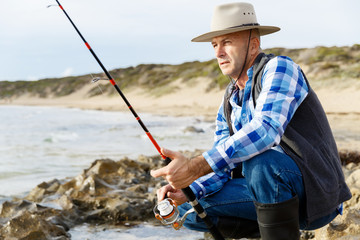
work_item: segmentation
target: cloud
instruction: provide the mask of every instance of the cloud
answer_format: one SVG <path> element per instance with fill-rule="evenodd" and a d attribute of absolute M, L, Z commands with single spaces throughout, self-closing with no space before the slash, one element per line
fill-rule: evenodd
<path fill-rule="evenodd" d="M 65 69 L 61 75 L 63 77 L 67 77 L 72 75 L 74 71 L 74 69 L 70 67 L 69 67 Z"/>
<path fill-rule="evenodd" d="M 26 77 L 26 81 L 35 81 L 39 80 L 39 77 L 33 76 L 34 75 L 30 75 Z"/>

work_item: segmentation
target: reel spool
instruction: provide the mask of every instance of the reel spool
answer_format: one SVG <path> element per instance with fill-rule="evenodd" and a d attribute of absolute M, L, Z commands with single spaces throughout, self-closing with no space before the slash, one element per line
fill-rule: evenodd
<path fill-rule="evenodd" d="M 179 214 L 176 203 L 171 199 L 170 198 L 166 198 L 155 206 L 153 210 L 154 213 L 156 218 L 161 221 L 164 225 L 169 225 L 174 223 L 178 220 Z"/>
<path fill-rule="evenodd" d="M 168 198 L 166 198 L 160 202 L 154 207 L 153 211 L 155 215 L 155 217 L 165 225 L 172 225 L 172 226 L 175 230 L 179 230 L 182 226 L 188 214 L 194 212 L 194 209 L 191 209 L 186 212 L 182 218 L 180 218 L 179 213 L 179 211 L 176 204 L 172 199 Z"/>

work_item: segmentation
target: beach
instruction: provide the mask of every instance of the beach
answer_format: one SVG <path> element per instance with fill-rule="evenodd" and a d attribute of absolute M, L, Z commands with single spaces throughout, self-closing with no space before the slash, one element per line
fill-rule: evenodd
<path fill-rule="evenodd" d="M 208 87 L 209 79 L 205 77 L 199 77 L 191 84 L 185 84 L 181 78 L 169 84 L 168 88 L 174 90 L 167 94 L 159 96 L 155 96 L 143 88 L 137 88 L 133 87 L 124 90 L 124 94 L 132 106 L 141 117 L 141 113 L 146 113 L 169 116 L 184 116 L 203 117 L 209 121 L 214 121 L 219 107 L 223 97 L 224 90 L 217 88 L 207 91 Z M 310 83 L 318 96 L 327 115 L 331 127 L 335 136 L 339 150 L 350 150 L 355 151 L 360 149 L 360 83 L 356 81 L 331 80 L 326 84 L 319 82 Z M 129 112 L 128 108 L 115 90 L 110 96 L 106 94 L 101 94 L 95 97 L 87 98 L 87 92 L 95 85 L 89 84 L 74 93 L 64 97 L 53 97 L 45 98 L 33 97 L 26 94 L 18 98 L 12 99 L 0 100 L 0 104 L 11 105 L 44 106 L 49 106 L 73 108 L 103 110 L 118 111 Z M 98 83 L 99 91 L 106 83 Z"/>
<path fill-rule="evenodd" d="M 30 219 L 49 213 L 58 228 L 47 227 L 48 222 L 40 219 L 41 226 L 31 226 L 33 230 L 48 234 L 67 236 L 63 239 L 96 239 L 100 238 L 115 239 L 122 237 L 129 239 L 167 239 L 169 235 L 176 239 L 202 239 L 202 234 L 187 230 L 179 232 L 148 222 L 152 217 L 132 216 L 141 222 L 135 225 L 126 219 L 131 215 L 124 215 L 119 226 L 117 214 L 123 214 L 124 205 L 132 214 L 139 213 L 139 208 L 131 209 L 131 202 L 148 210 L 151 202 L 156 202 L 154 192 L 159 183 L 155 182 L 149 185 L 148 181 L 144 193 L 144 182 L 132 183 L 131 175 L 123 186 L 116 177 L 100 176 L 101 167 L 96 167 L 100 158 L 107 165 L 110 158 L 116 160 L 123 156 L 117 164 L 121 167 L 128 157 L 144 161 L 145 165 L 152 161 L 152 157 L 142 158 L 142 154 L 149 156 L 157 153 L 119 95 L 114 91 L 110 94 L 103 94 L 93 97 L 88 97 L 88 91 L 95 86 L 90 84 L 67 96 L 41 98 L 25 94 L 20 97 L 0 100 L 5 117 L 7 111 L 16 109 L 20 115 L 3 127 L 3 135 L 11 139 L 13 134 L 11 127 L 26 135 L 19 135 L 26 147 L 22 147 L 15 138 L 11 154 L 5 154 L 6 148 L 2 149 L 7 159 L 4 166 L 8 166 L 2 179 L 3 183 L 0 195 L 0 202 L 16 214 L 23 221 L 28 221 L 30 225 L 36 223 Z M 131 87 L 123 90 L 127 99 L 162 146 L 169 147 L 174 150 L 186 150 L 205 149 L 211 146 L 215 118 L 223 97 L 223 89 L 208 90 L 208 78 L 200 77 L 190 84 L 178 79 L 166 87 L 174 90 L 167 94 L 154 95 L 144 88 Z M 313 86 L 325 110 L 343 160 L 349 158 L 349 163 L 344 168 L 346 178 L 355 197 L 346 204 L 345 214 L 316 232 L 317 239 L 357 239 L 358 235 L 357 219 L 360 172 L 357 152 L 360 148 L 360 83 L 346 83 L 327 85 L 315 82 Z M 117 202 L 112 201 L 114 192 L 123 192 L 123 188 L 130 189 L 119 195 L 124 199 Z M 99 190 L 99 195 L 94 197 L 88 182 L 95 184 Z M 77 224 L 77 209 L 83 209 L 82 217 L 81 224 Z M 136 175 L 138 170 L 118 170 L 118 174 L 132 171 Z M 14 225 L 12 230 L 3 230 L 16 232 L 23 227 Z M 105 86 L 106 82 L 98 85 L 99 92 Z M 111 188 L 103 183 L 112 179 Z M 195 132 L 186 132 L 188 127 L 195 129 Z M 8 227 L 17 222 L 15 216 Z M 314 232 L 308 233 L 304 232 L 305 236 L 313 236 Z M 65 221 L 64 216 L 71 217 L 71 222 L 67 217 Z M 147 169 L 145 176 L 150 177 Z M 160 230 L 162 235 L 156 235 Z M 85 198 L 81 192 L 85 191 Z M 40 202 L 39 206 L 33 202 Z M 5 220 L 13 217 L 7 216 Z M 142 199 L 147 199 L 144 204 Z M 76 187 L 72 188 L 74 182 Z"/>

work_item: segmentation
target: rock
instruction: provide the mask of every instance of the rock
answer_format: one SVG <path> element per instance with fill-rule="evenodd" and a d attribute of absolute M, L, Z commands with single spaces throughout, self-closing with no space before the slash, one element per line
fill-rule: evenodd
<path fill-rule="evenodd" d="M 70 235 L 66 232 L 70 227 L 65 228 L 65 226 L 69 226 L 61 219 L 60 211 L 45 207 L 35 203 L 26 200 L 22 200 L 17 202 L 4 202 L 2 205 L 2 210 L 0 216 L 2 220 L 0 227 L 0 239 L 38 239 L 56 239 L 60 237 L 63 239 L 70 239 Z M 58 221 L 54 223 L 53 219 L 58 219 Z M 63 224 L 59 224 L 60 220 Z"/>
<path fill-rule="evenodd" d="M 104 175 L 112 173 L 115 173 L 119 167 L 117 163 L 114 161 L 109 159 L 106 159 L 102 160 L 96 160 L 86 172 L 86 174 L 91 174 Z"/>
<path fill-rule="evenodd" d="M 156 184 L 163 179 L 153 179 L 150 175 L 150 169 L 157 168 L 164 165 L 160 156 L 154 157 L 147 157 L 141 156 L 138 161 L 125 158 L 119 161 L 114 161 L 109 159 L 95 160 L 89 168 L 84 170 L 81 174 L 73 178 L 60 181 L 56 179 L 37 185 L 23 200 L 17 201 L 5 202 L 0 205 L 0 239 L 69 239 L 67 232 L 71 227 L 79 223 L 118 224 L 127 221 L 145 221 L 153 217 L 152 209 L 155 201 L 154 197 L 149 189 L 154 189 Z"/>
<path fill-rule="evenodd" d="M 359 166 L 360 158 L 360 154 L 357 152 L 341 152 L 340 155 L 342 162 L 347 165 L 343 169 L 347 184 L 352 194 L 352 198 L 344 203 L 344 208 L 343 215 L 339 215 L 329 224 L 315 231 L 315 235 L 316 239 L 323 240 L 351 240 L 360 239 L 360 170 Z"/>
<path fill-rule="evenodd" d="M 346 180 L 346 182 L 349 187 L 352 194 L 352 198 L 350 200 L 345 203 L 347 208 L 347 206 L 355 206 L 359 204 L 360 198 L 360 169 L 358 169 L 353 172 L 350 175 Z"/>
<path fill-rule="evenodd" d="M 352 163 L 359 164 L 360 162 L 360 153 L 356 151 L 342 151 L 338 154 L 340 155 L 341 162 L 345 165 L 352 162 Z"/>
<path fill-rule="evenodd" d="M 56 238 L 61 236 L 66 238 L 64 239 L 70 239 L 70 235 L 66 233 L 65 229 L 62 226 L 53 224 L 49 221 L 47 221 L 37 214 L 33 214 L 27 211 L 22 214 L 11 219 L 5 226 L 0 229 L 0 235 L 7 238 L 24 239 L 30 240 L 47 239 Z"/>
<path fill-rule="evenodd" d="M 60 181 L 56 179 L 53 180 L 48 182 L 44 182 L 36 186 L 28 195 L 25 199 L 29 199 L 27 200 L 38 202 L 42 200 L 45 196 L 56 192 L 60 186 Z"/>
<path fill-rule="evenodd" d="M 136 192 L 141 193 L 147 193 L 148 191 L 148 187 L 145 185 L 138 184 L 134 186 L 132 186 L 126 189 L 126 191 Z"/>
<path fill-rule="evenodd" d="M 126 158 L 116 161 L 108 159 L 102 159 L 94 161 L 91 166 L 76 177 L 62 180 L 55 179 L 38 185 L 23 199 L 3 202 L 0 206 L 0 239 L 71 239 L 67 231 L 77 224 L 88 223 L 114 225 L 140 221 L 152 221 L 154 217 L 152 210 L 156 202 L 156 189 L 168 183 L 161 178 L 155 179 L 150 176 L 150 169 L 155 169 L 166 165 L 160 156 L 151 157 L 139 156 L 137 160 Z M 340 154 L 344 166 L 344 173 L 353 195 L 352 199 L 344 204 L 344 215 L 338 217 L 330 224 L 315 232 L 315 237 L 322 240 L 333 239 L 360 239 L 359 233 L 360 217 L 360 175 L 359 154 L 350 152 Z M 184 156 L 191 157 L 202 154 L 201 150 L 183 152 Z M 302 231 L 302 239 L 310 239 L 314 238 L 314 232 Z"/>
<path fill-rule="evenodd" d="M 327 225 L 322 228 L 316 230 L 315 233 L 316 239 L 323 240 L 351 240 L 360 239 L 360 213 L 359 208 L 351 208 L 344 211 L 344 215 L 340 215 L 334 219 L 331 223 Z"/>
<path fill-rule="evenodd" d="M 203 129 L 197 128 L 193 126 L 189 126 L 187 127 L 182 131 L 185 133 L 189 132 L 192 133 L 203 133 L 204 131 Z"/>
<path fill-rule="evenodd" d="M 61 208 L 65 210 L 69 210 L 74 209 L 75 206 L 74 205 L 71 198 L 70 197 L 66 195 L 62 195 L 58 200 L 57 198 L 57 203 L 59 204 Z"/>

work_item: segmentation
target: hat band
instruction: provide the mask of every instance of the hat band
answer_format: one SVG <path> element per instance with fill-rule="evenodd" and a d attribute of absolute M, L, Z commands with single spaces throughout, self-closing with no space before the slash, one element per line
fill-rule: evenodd
<path fill-rule="evenodd" d="M 236 28 L 241 27 L 254 26 L 258 26 L 261 24 L 255 23 L 250 23 L 248 24 L 244 24 L 231 27 L 227 28 L 228 29 Z"/>

